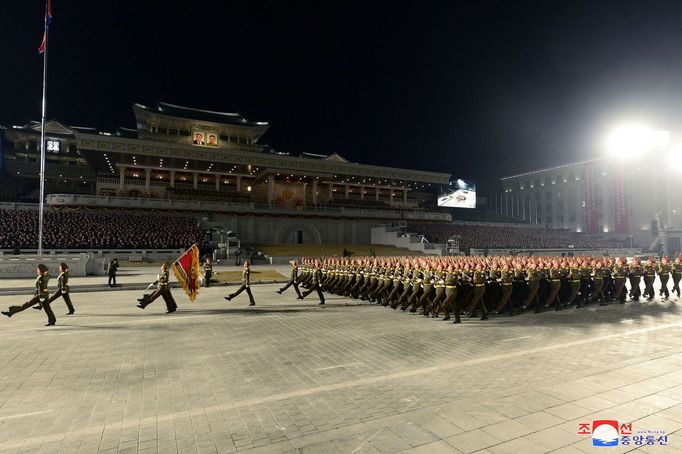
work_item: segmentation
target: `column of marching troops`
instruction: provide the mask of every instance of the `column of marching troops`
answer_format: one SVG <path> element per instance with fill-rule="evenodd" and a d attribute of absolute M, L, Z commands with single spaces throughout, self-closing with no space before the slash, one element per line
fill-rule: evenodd
<path fill-rule="evenodd" d="M 597 304 L 603 306 L 612 303 L 638 302 L 641 298 L 652 301 L 657 293 L 664 298 L 669 298 L 671 290 L 680 297 L 680 281 L 682 277 L 682 259 L 678 256 L 672 263 L 665 257 L 658 262 L 650 258 L 644 262 L 635 257 L 630 263 L 624 258 L 598 257 L 521 257 L 517 257 L 355 258 L 303 259 L 300 265 L 293 261 L 289 281 L 277 293 L 281 293 L 292 285 L 301 300 L 316 290 L 321 304 L 325 302 L 323 292 L 366 301 L 387 307 L 438 318 L 442 315 L 444 320 L 455 319 L 453 323 L 461 323 L 461 316 L 477 317 L 480 309 L 481 320 L 487 320 L 489 315 L 506 313 L 510 316 L 529 310 L 538 312 Z M 306 292 L 300 293 L 299 286 L 307 288 Z M 654 289 L 657 276 L 659 285 Z M 668 287 L 672 279 L 672 290 Z"/>
<path fill-rule="evenodd" d="M 624 258 L 598 257 L 504 257 L 370 258 L 353 258 L 303 259 L 301 265 L 292 260 L 289 281 L 276 292 L 281 294 L 292 286 L 301 300 L 314 292 L 318 294 L 319 304 L 325 304 L 324 292 L 411 312 L 446 320 L 454 316 L 454 323 L 461 323 L 461 315 L 477 317 L 480 309 L 481 320 L 487 320 L 489 315 L 508 313 L 509 317 L 531 309 L 536 313 L 548 310 L 559 310 L 573 306 L 580 308 L 590 304 L 625 303 L 628 297 L 635 303 L 644 297 L 648 302 L 656 297 L 655 281 L 658 276 L 658 294 L 669 299 L 671 291 L 680 297 L 680 281 L 682 277 L 682 257 L 677 257 L 672 264 L 665 256 L 659 263 L 650 258 L 643 263 L 638 257 L 629 262 Z M 45 310 L 50 327 L 57 321 L 49 304 L 61 297 L 72 315 L 75 311 L 70 299 L 67 264 L 60 263 L 57 291 L 50 296 L 48 289 L 50 275 L 45 264 L 38 265 L 34 297 L 20 306 L 11 306 L 1 314 L 9 317 L 30 307 Z M 176 311 L 177 305 L 170 291 L 169 266 L 164 262 L 155 282 L 148 287 L 156 286 L 155 290 L 142 296 L 137 307 L 143 309 L 160 297 L 164 300 L 169 314 Z M 241 287 L 224 298 L 229 301 L 243 292 L 247 293 L 251 307 L 255 302 L 250 287 L 250 262 L 244 261 Z M 210 259 L 202 266 L 207 287 L 212 273 Z M 303 293 L 298 286 L 306 288 Z"/>

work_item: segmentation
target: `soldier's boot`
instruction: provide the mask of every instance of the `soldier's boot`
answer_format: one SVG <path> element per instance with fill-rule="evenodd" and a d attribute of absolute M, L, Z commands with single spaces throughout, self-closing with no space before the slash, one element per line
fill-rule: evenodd
<path fill-rule="evenodd" d="M 151 303 L 150 302 L 148 295 L 143 295 L 143 297 L 142 298 L 138 298 L 139 304 L 138 303 L 137 307 L 143 309 L 148 305 Z"/>
<path fill-rule="evenodd" d="M 8 310 L 9 311 L 2 311 L 2 314 L 8 316 L 6 317 L 10 317 L 16 313 L 21 311 L 22 310 L 21 306 L 10 306 Z"/>
<path fill-rule="evenodd" d="M 453 312 L 454 312 L 455 320 L 453 323 L 454 324 L 460 324 L 461 322 L 461 318 L 460 314 L 462 311 L 460 306 L 455 304 Z"/>

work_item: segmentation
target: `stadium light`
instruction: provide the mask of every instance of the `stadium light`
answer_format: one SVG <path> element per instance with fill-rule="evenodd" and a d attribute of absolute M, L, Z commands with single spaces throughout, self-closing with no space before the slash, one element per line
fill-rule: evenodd
<path fill-rule="evenodd" d="M 614 129 L 608 136 L 606 142 L 606 147 L 609 154 L 623 158 L 635 158 L 653 149 L 656 141 L 656 134 L 654 130 L 643 124 L 631 123 L 622 125 Z"/>
<path fill-rule="evenodd" d="M 667 168 L 678 172 L 682 170 L 682 145 L 678 145 L 670 150 L 670 151 L 666 156 L 666 160 Z"/>

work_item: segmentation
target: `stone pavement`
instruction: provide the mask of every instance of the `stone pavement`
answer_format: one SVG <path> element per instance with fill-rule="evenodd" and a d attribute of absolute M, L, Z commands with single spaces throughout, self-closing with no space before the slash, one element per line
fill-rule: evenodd
<path fill-rule="evenodd" d="M 633 423 L 633 428 L 667 432 L 668 446 L 619 446 L 606 452 L 682 452 L 682 300 L 608 306 L 487 320 L 469 319 L 458 325 L 331 296 L 323 308 L 313 299 L 298 302 L 291 291 L 282 296 L 275 294 L 276 285 L 253 286 L 257 306 L 248 308 L 246 294 L 228 303 L 222 299 L 228 288 L 205 288 L 196 303 L 189 303 L 179 288 L 173 289 L 180 311 L 168 316 L 160 299 L 143 311 L 135 307 L 140 291 L 73 293 L 76 315 L 68 318 L 62 301 L 53 302 L 58 319 L 56 327 L 44 327 L 44 313 L 30 309 L 0 323 L 0 452 L 83 453 L 229 453 L 233 452 L 372 453 L 428 453 L 487 452 L 496 453 L 593 452 L 590 435 L 578 435 L 579 424 L 603 418 Z M 15 296 L 0 296 L 0 308 L 25 300 Z"/>

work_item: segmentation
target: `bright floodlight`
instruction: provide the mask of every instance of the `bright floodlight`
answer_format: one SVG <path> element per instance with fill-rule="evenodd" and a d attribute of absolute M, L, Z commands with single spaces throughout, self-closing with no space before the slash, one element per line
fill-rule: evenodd
<path fill-rule="evenodd" d="M 666 157 L 667 163 L 667 168 L 678 172 L 682 171 L 682 146 L 677 146 L 670 151 Z"/>
<path fill-rule="evenodd" d="M 638 156 L 652 149 L 655 145 L 656 139 L 656 135 L 652 129 L 644 125 L 638 124 L 626 124 L 612 131 L 607 140 L 607 149 L 610 154 L 625 158 Z"/>

